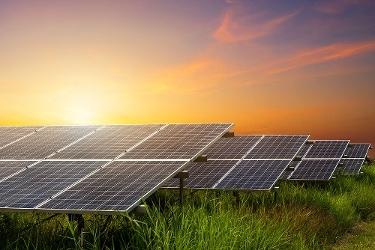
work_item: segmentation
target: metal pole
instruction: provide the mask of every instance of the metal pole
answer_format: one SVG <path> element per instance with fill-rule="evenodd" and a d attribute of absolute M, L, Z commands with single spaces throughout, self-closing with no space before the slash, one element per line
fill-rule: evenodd
<path fill-rule="evenodd" d="M 180 205 L 182 208 L 183 204 L 183 194 L 184 182 L 184 178 L 180 178 L 180 192 L 179 196 L 180 194 L 179 200 L 180 198 Z"/>

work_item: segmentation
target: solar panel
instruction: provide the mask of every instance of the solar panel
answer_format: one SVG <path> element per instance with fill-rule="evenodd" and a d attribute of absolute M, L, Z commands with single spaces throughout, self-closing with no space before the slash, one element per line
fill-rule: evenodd
<path fill-rule="evenodd" d="M 342 167 L 342 172 L 345 174 L 354 175 L 359 174 L 362 166 L 364 162 L 364 159 L 348 158 L 346 159 L 342 159 L 341 162 L 343 164 Z"/>
<path fill-rule="evenodd" d="M 307 153 L 304 158 L 308 159 L 327 158 L 340 158 L 343 156 L 344 152 L 347 147 L 349 143 L 349 140 L 318 140 L 313 142 L 313 144 L 310 149 Z"/>
<path fill-rule="evenodd" d="M 205 153 L 208 159 L 241 159 L 255 144 L 261 140 L 262 136 L 237 136 L 233 137 L 229 137 L 221 138 L 206 150 Z"/>
<path fill-rule="evenodd" d="M 367 156 L 368 150 L 369 150 L 371 145 L 367 143 L 352 143 L 351 145 L 350 143 L 345 152 L 346 157 L 349 158 L 358 158 L 363 159 Z"/>
<path fill-rule="evenodd" d="M 5 178 L 18 172 L 18 171 L 26 169 L 26 167 L 35 163 L 37 162 L 35 161 L 0 161 L 0 182 Z"/>
<path fill-rule="evenodd" d="M 239 161 L 235 160 L 209 160 L 206 162 L 194 162 L 188 165 L 184 170 L 189 171 L 189 178 L 185 179 L 184 187 L 188 189 L 212 189 L 215 184 Z M 164 187 L 170 187 L 174 188 L 179 187 L 179 180 L 175 178 L 171 180 L 171 181 L 164 185 Z"/>
<path fill-rule="evenodd" d="M 341 169 L 343 174 L 351 174 L 349 175 L 359 174 L 362 166 L 367 155 L 368 151 L 371 146 L 370 144 L 366 143 L 351 143 L 347 148 L 345 152 L 345 156 L 348 158 L 343 158 L 341 162 L 343 165 Z"/>
<path fill-rule="evenodd" d="M 293 159 L 302 146 L 307 140 L 309 136 L 307 135 L 275 135 L 273 136 L 266 136 L 259 142 L 257 144 L 245 157 L 245 159 Z"/>
<path fill-rule="evenodd" d="M 202 149 L 204 149 L 211 144 L 234 124 L 171 124 L 143 142 L 122 156 L 121 159 L 190 159 L 197 156 L 198 154 L 202 153 Z"/>
<path fill-rule="evenodd" d="M 170 178 L 188 162 L 186 161 L 114 161 L 81 182 L 42 205 L 38 208 L 46 211 L 50 209 L 54 210 L 63 211 L 77 210 L 82 211 L 86 210 L 93 211 L 106 211 L 111 210 L 130 211 L 141 202 L 142 199 L 146 198 L 169 178 Z"/>
<path fill-rule="evenodd" d="M 26 159 L 43 159 L 48 156 L 65 147 L 86 135 L 95 130 L 99 126 L 52 126 L 50 127 L 46 127 L 31 135 L 8 146 L 0 149 L 0 159 L 15 159 L 19 160 Z"/>
<path fill-rule="evenodd" d="M 150 124 L 146 125 L 108 125 L 96 131 L 90 135 L 54 155 L 50 158 L 57 159 L 113 159 L 123 153 L 160 129 L 166 125 L 158 124 Z"/>
<path fill-rule="evenodd" d="M 26 211 L 32 209 L 40 211 L 76 213 L 113 213 L 117 210 L 129 211 L 154 192 L 163 184 L 184 168 L 187 163 L 191 161 L 222 136 L 234 124 L 183 124 L 161 125 L 154 125 L 84 126 L 58 126 L 46 127 L 0 150 L 0 157 L 7 159 L 2 161 L 12 163 L 9 159 L 16 158 L 14 172 L 4 173 L 6 177 L 0 180 L 0 211 Z M 134 149 L 141 159 L 108 160 L 98 157 L 112 157 L 116 159 L 126 151 L 130 154 Z M 16 165 L 26 161 L 21 159 L 40 159 L 32 165 Z M 144 160 L 143 153 L 154 156 L 157 152 L 159 159 Z M 72 159 L 77 157 L 96 157 L 94 159 Z M 93 154 L 89 153 L 90 148 L 95 149 Z M 44 159 L 49 156 L 59 159 Z M 170 160 L 175 157 L 182 157 L 182 159 Z M 61 159 L 57 157 L 71 157 L 68 159 Z M 164 146 L 168 150 L 163 151 Z"/>
<path fill-rule="evenodd" d="M 308 135 L 277 135 L 271 136 L 267 135 L 265 136 L 242 136 L 225 138 L 221 138 L 215 143 L 205 152 L 208 158 L 208 162 L 190 164 L 186 169 L 189 171 L 189 177 L 185 182 L 185 188 L 195 189 L 199 188 L 216 189 L 245 190 L 270 190 L 280 177 L 290 162 L 308 138 Z M 169 182 L 165 187 L 179 187 L 177 180 Z M 243 160 L 248 157 L 266 157 L 261 159 Z M 278 159 L 286 159 L 282 162 Z M 239 182 L 236 182 L 237 178 Z M 242 183 L 242 187 L 239 183 Z"/>
<path fill-rule="evenodd" d="M 269 190 L 272 188 L 288 165 L 291 160 L 243 160 L 227 175 L 214 187 L 215 189 L 238 190 Z"/>
<path fill-rule="evenodd" d="M 296 180 L 321 181 L 325 181 L 330 180 L 335 170 L 339 163 L 340 159 L 303 159 L 298 165 L 298 166 L 294 171 L 289 178 L 289 180 Z"/>
<path fill-rule="evenodd" d="M 0 207 L 11 208 L 27 208 L 31 209 L 47 199 L 68 187 L 90 173 L 102 166 L 106 162 L 100 161 L 43 161 L 18 174 L 11 177 L 0 183 Z"/>
<path fill-rule="evenodd" d="M 8 144 L 20 139 L 23 137 L 35 132 L 36 130 L 42 128 L 37 126 L 29 127 L 14 127 L 4 126 L 0 126 L 0 149 L 3 147 L 7 146 Z"/>

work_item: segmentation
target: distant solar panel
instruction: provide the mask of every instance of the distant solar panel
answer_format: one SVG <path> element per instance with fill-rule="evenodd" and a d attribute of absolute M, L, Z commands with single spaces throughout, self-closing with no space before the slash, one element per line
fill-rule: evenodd
<path fill-rule="evenodd" d="M 274 185 L 288 165 L 291 160 L 243 160 L 213 188 L 217 189 L 238 190 L 270 190 Z"/>
<path fill-rule="evenodd" d="M 36 163 L 36 161 L 0 161 L 0 182 L 5 178 L 9 176 L 18 172 L 18 171 L 26 169 L 26 167 L 33 164 L 34 163 Z"/>
<path fill-rule="evenodd" d="M 309 136 L 307 135 L 277 135 L 273 136 L 264 136 L 260 142 L 245 156 L 245 159 L 293 159 L 302 146 L 307 140 Z"/>
<path fill-rule="evenodd" d="M 348 159 L 342 159 L 341 162 L 343 164 L 342 167 L 342 173 L 352 175 L 359 174 L 361 169 L 364 162 L 364 159 L 347 158 Z"/>
<path fill-rule="evenodd" d="M 26 127 L 16 127 L 0 126 L 0 149 L 13 142 L 21 138 L 34 132 L 38 129 L 43 128 L 41 127 L 34 126 Z"/>
<path fill-rule="evenodd" d="M 331 158 L 340 158 L 343 156 L 344 152 L 347 147 L 349 143 L 349 140 L 318 140 L 316 141 L 315 141 L 310 149 L 307 153 L 304 158 L 309 159 L 326 158 L 324 159 Z"/>
<path fill-rule="evenodd" d="M 147 137 L 158 131 L 164 125 L 158 124 L 149 124 L 145 125 L 108 125 L 92 134 L 54 155 L 50 158 L 57 159 L 113 159 L 128 150 Z"/>
<path fill-rule="evenodd" d="M 0 207 L 11 208 L 27 208 L 32 209 L 40 203 L 61 191 L 95 170 L 102 166 L 106 162 L 100 161 L 43 161 L 24 171 L 0 183 Z"/>
<path fill-rule="evenodd" d="M 234 124 L 171 124 L 136 147 L 122 156 L 121 159 L 190 159 L 201 153 L 203 149 L 212 144 L 214 140 L 215 140 L 231 127 Z"/>
<path fill-rule="evenodd" d="M 184 170 L 189 171 L 189 178 L 185 179 L 184 187 L 188 189 L 212 189 L 215 184 L 239 161 L 235 160 L 209 160 L 206 162 L 195 162 L 188 165 Z M 174 188 L 179 187 L 179 179 L 173 179 L 163 187 L 172 187 Z"/>
<path fill-rule="evenodd" d="M 221 138 L 206 150 L 205 153 L 208 159 L 240 159 L 253 147 L 262 139 L 262 136 L 237 136 L 231 137 Z"/>
<path fill-rule="evenodd" d="M 342 165 L 343 163 L 342 169 L 342 173 L 354 175 L 355 174 L 359 174 L 362 166 L 367 155 L 368 151 L 371 146 L 370 144 L 366 143 L 351 143 L 347 148 L 345 152 L 346 159 L 344 157 L 341 161 Z"/>
<path fill-rule="evenodd" d="M 142 199 L 146 198 L 165 182 L 169 178 L 170 178 L 188 162 L 180 161 L 114 161 L 108 165 L 63 193 L 52 199 L 39 207 L 39 209 L 46 210 L 52 209 L 53 210 L 64 211 L 77 210 L 82 211 L 86 210 L 91 211 L 111 211 L 115 210 L 124 211 L 130 211 L 141 202 Z"/>
<path fill-rule="evenodd" d="M 321 181 L 325 181 L 330 180 L 335 170 L 339 163 L 340 159 L 303 159 L 298 165 L 298 166 L 293 172 L 289 178 L 289 180 L 296 180 Z"/>
<path fill-rule="evenodd" d="M 349 158 L 358 158 L 363 159 L 367 156 L 368 150 L 369 150 L 371 145 L 367 143 L 351 143 L 347 148 L 345 152 L 346 157 Z"/>
<path fill-rule="evenodd" d="M 46 157 L 81 138 L 89 133 L 94 131 L 99 126 L 50 126 L 52 127 L 47 127 L 27 137 L 8 146 L 4 148 L 0 149 L 0 159 L 15 159 L 19 160 L 26 159 L 42 159 Z"/>

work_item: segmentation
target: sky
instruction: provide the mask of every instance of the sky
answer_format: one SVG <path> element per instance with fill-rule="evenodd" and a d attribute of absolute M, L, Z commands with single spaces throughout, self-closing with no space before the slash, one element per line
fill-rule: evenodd
<path fill-rule="evenodd" d="M 309 134 L 311 139 L 349 139 L 353 142 L 370 142 L 375 146 L 375 16 L 375 2 L 371 0 L 324 0 L 320 1 L 300 0 L 283 1 L 275 0 L 183 0 L 179 1 L 163 0 L 115 1 L 78 0 L 0 0 L 0 125 L 104 124 L 234 122 L 234 134 Z M 375 156 L 374 148 L 369 155 Z"/>

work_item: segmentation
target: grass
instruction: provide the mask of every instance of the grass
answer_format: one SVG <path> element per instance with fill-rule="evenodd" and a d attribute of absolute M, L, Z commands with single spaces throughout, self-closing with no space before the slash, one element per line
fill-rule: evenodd
<path fill-rule="evenodd" d="M 344 245 L 359 244 L 354 238 L 346 243 L 342 236 L 356 234 L 356 230 L 363 229 L 363 235 L 373 237 L 372 224 L 367 222 L 375 219 L 375 197 L 373 193 L 375 186 L 375 165 L 363 167 L 364 174 L 357 176 L 339 176 L 333 181 L 326 183 L 304 183 L 282 182 L 275 201 L 273 193 L 240 193 L 239 203 L 231 192 L 211 192 L 200 191 L 186 197 L 184 205 L 181 209 L 176 201 L 179 193 L 168 190 L 160 190 L 151 198 L 147 200 L 148 208 L 147 215 L 115 215 L 109 225 L 105 227 L 107 217 L 98 215 L 85 215 L 84 241 L 76 234 L 77 223 L 68 221 L 67 216 L 61 215 L 39 224 L 51 214 L 15 213 L 0 213 L 0 249 L 205 249 L 331 249 L 339 242 Z"/>

